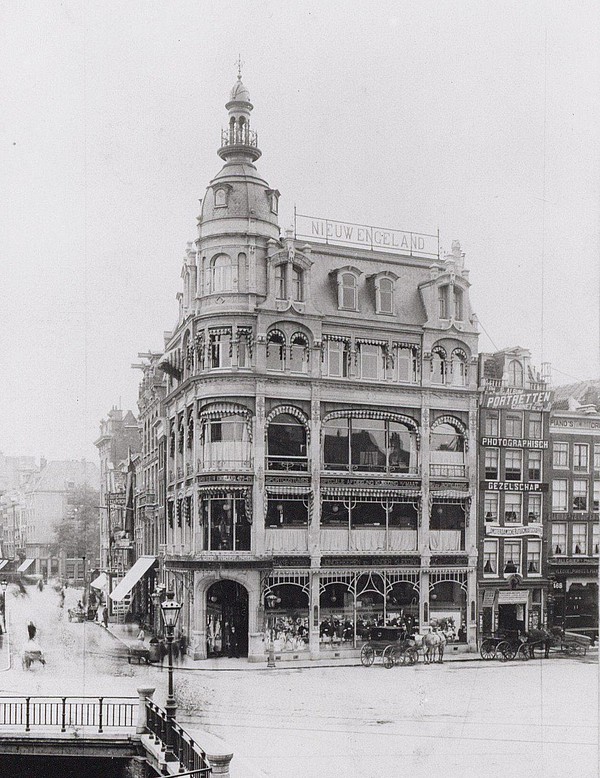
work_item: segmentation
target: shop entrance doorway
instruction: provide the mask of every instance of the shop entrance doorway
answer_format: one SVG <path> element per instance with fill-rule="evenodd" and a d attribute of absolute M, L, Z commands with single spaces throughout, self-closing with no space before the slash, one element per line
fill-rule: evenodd
<path fill-rule="evenodd" d="M 207 657 L 227 656 L 234 657 L 246 657 L 248 653 L 248 592 L 240 583 L 228 580 L 222 580 L 210 586 L 206 593 L 207 633 Z"/>
<path fill-rule="evenodd" d="M 498 604 L 498 631 L 501 633 L 508 632 L 521 633 L 525 632 L 525 604 Z"/>

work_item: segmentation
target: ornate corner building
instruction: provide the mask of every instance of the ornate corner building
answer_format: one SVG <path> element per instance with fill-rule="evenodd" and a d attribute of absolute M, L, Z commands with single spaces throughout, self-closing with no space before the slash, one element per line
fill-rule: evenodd
<path fill-rule="evenodd" d="M 184 603 L 182 625 L 195 658 L 228 653 L 262 661 L 269 641 L 277 656 L 324 656 L 358 647 L 373 624 L 442 621 L 457 643 L 476 644 L 477 476 L 477 323 L 469 302 L 469 278 L 458 241 L 444 258 L 419 252 L 418 236 L 393 251 L 394 242 L 371 233 L 368 245 L 345 245 L 330 223 L 323 239 L 300 240 L 292 229 L 281 236 L 278 222 L 279 192 L 260 177 L 255 165 L 261 154 L 250 120 L 253 105 L 239 76 L 227 105 L 228 121 L 218 153 L 225 164 L 208 186 L 198 219 L 198 239 L 186 247 L 177 327 L 167 337 L 158 367 L 169 376 L 162 406 L 165 466 L 164 527 L 157 540 L 165 577 Z"/>

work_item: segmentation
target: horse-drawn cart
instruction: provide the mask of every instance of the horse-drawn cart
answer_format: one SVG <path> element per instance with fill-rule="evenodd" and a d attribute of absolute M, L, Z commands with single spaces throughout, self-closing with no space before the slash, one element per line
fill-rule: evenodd
<path fill-rule="evenodd" d="M 485 660 L 498 659 L 502 661 L 507 661 L 517 658 L 523 660 L 529 659 L 529 648 L 527 644 L 527 639 L 512 633 L 501 633 L 492 635 L 485 635 L 480 647 L 480 655 Z"/>
<path fill-rule="evenodd" d="M 361 663 L 366 667 L 372 666 L 376 657 L 381 657 L 383 666 L 389 670 L 396 664 L 415 664 L 418 660 L 418 652 L 414 640 L 407 638 L 404 630 L 398 627 L 375 627 L 370 629 L 368 641 L 361 648 Z"/>

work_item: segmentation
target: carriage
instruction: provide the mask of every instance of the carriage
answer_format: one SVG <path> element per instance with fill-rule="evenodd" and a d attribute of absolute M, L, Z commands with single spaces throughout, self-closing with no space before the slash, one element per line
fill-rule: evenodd
<path fill-rule="evenodd" d="M 516 632 L 501 633 L 485 635 L 480 646 L 480 654 L 483 660 L 487 660 L 498 659 L 502 661 L 507 661 L 517 658 L 522 660 L 526 660 L 530 658 L 530 647 L 526 638 L 517 634 Z"/>
<path fill-rule="evenodd" d="M 383 666 L 388 669 L 392 668 L 395 664 L 415 664 L 418 660 L 418 652 L 414 640 L 407 638 L 405 630 L 399 627 L 374 627 L 370 629 L 368 641 L 363 646 L 361 650 L 361 663 L 366 667 L 371 666 L 377 657 L 381 657 Z"/>
<path fill-rule="evenodd" d="M 536 649 L 543 650 L 546 658 L 552 650 L 569 655 L 585 655 L 592 639 L 584 635 L 564 631 L 558 628 L 554 628 L 549 631 L 542 629 L 533 629 L 525 636 L 514 633 L 504 633 L 484 636 L 480 649 L 480 654 L 484 660 L 498 659 L 505 661 L 514 659 L 527 660 L 534 657 Z"/>
<path fill-rule="evenodd" d="M 25 644 L 21 659 L 23 669 L 28 670 L 36 661 L 43 665 L 46 664 L 45 658 L 39 644 L 32 639 L 31 639 L 25 643 Z"/>

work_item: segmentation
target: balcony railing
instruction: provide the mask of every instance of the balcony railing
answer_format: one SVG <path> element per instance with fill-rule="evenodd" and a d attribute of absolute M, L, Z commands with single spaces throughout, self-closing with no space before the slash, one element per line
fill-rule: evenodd
<path fill-rule="evenodd" d="M 436 478 L 450 479 L 457 478 L 465 478 L 467 474 L 465 465 L 437 464 L 430 464 L 429 469 L 431 477 Z"/>

